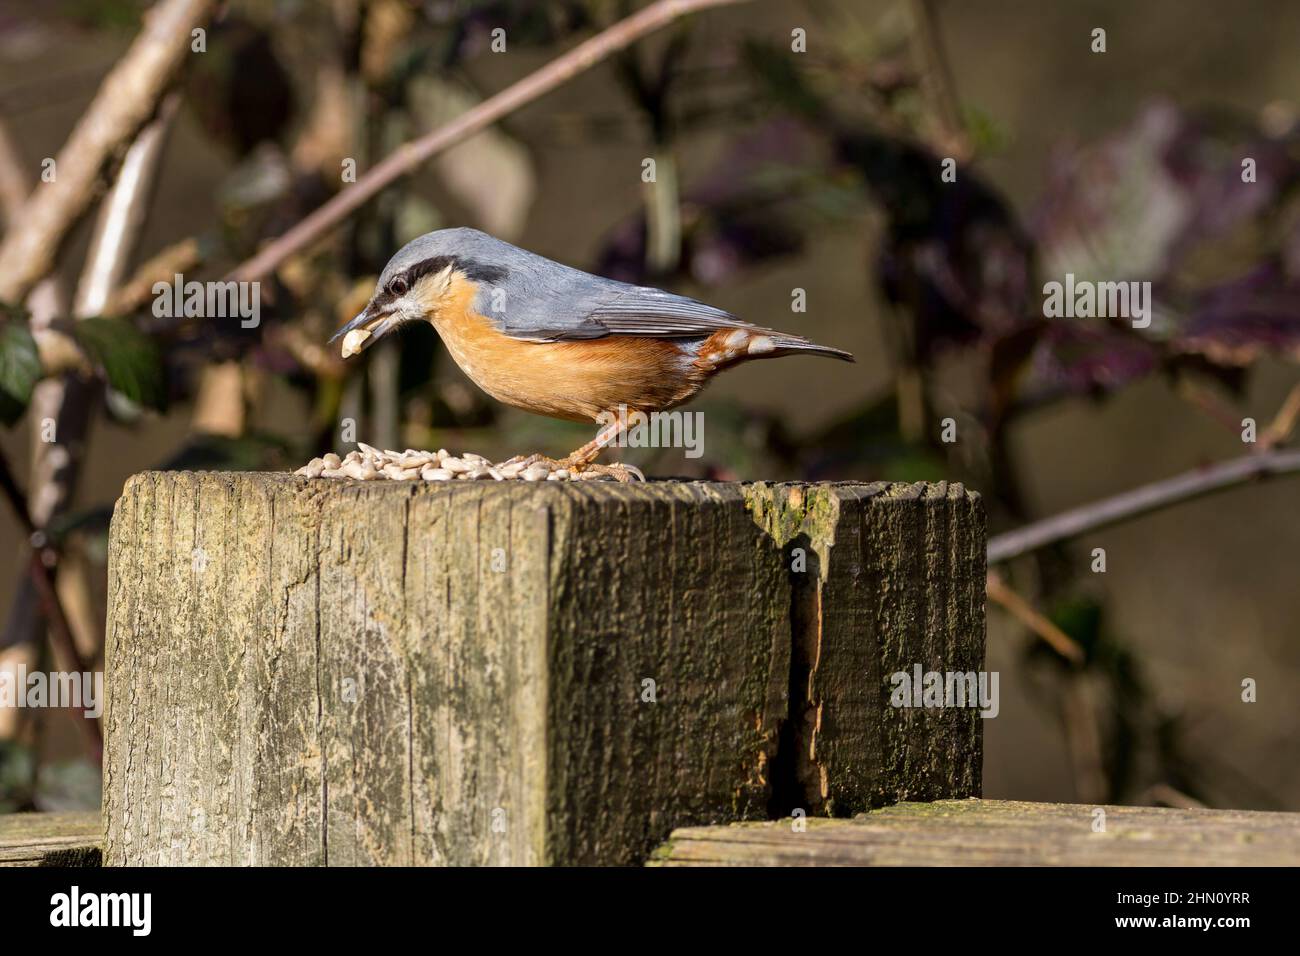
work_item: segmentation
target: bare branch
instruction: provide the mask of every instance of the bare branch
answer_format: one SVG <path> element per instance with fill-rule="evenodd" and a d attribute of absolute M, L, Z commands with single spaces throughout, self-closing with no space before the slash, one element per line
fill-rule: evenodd
<path fill-rule="evenodd" d="M 72 226 L 82 217 L 94 199 L 96 183 L 116 152 L 153 116 L 163 91 L 190 49 L 192 30 L 205 24 L 216 6 L 216 0 L 162 0 L 145 14 L 143 29 L 123 58 L 114 66 L 56 158 L 56 180 L 35 190 L 0 246 L 0 300 L 20 302 L 35 284 L 53 268 L 58 251 Z"/>
<path fill-rule="evenodd" d="M 160 281 L 171 282 L 177 273 L 183 274 L 196 268 L 204 260 L 205 254 L 203 246 L 197 238 L 190 237 L 166 247 L 138 266 L 126 280 L 112 292 L 103 310 L 104 315 L 122 315 L 133 312 L 149 302 L 153 294 L 153 286 Z"/>
<path fill-rule="evenodd" d="M 988 597 L 1006 610 L 1022 624 L 1027 627 L 1062 656 L 1078 667 L 1084 662 L 1084 654 L 1081 647 L 1050 620 L 1039 612 L 1026 600 L 1008 586 L 996 572 L 989 572 L 986 579 L 986 592 Z"/>
<path fill-rule="evenodd" d="M 36 641 L 44 621 L 52 645 L 65 666 L 84 672 L 87 667 L 79 652 L 73 627 L 59 594 L 59 555 L 41 531 L 65 508 L 75 489 L 94 405 L 99 393 L 93 385 L 76 377 L 62 377 L 41 382 L 32 400 L 31 413 L 36 420 L 54 419 L 56 441 L 34 441 L 29 495 L 23 497 L 2 461 L 6 492 L 15 509 L 22 508 L 33 551 L 24 588 L 31 588 L 39 599 L 40 615 L 35 615 L 32 601 L 22 599 L 21 592 L 0 639 L 0 646 Z M 140 131 L 127 153 L 111 190 L 103 202 L 79 284 L 73 310 L 78 319 L 101 313 L 125 271 L 139 236 L 167 132 L 180 101 L 175 92 L 166 98 L 156 117 Z M 33 322 L 33 336 L 46 342 L 45 353 L 52 335 L 75 366 L 86 364 L 71 337 L 42 323 Z M 94 760 L 102 744 L 98 725 L 92 721 L 85 729 Z M 65 588 L 76 583 L 63 576 Z"/>
<path fill-rule="evenodd" d="M 156 180 L 161 155 L 176 112 L 180 103 L 180 93 L 173 91 L 164 97 L 154 118 L 142 128 L 128 150 L 118 171 L 112 188 L 101 205 L 89 252 L 81 273 L 74 302 L 74 314 L 77 319 L 103 314 L 112 295 L 121 283 L 136 247 Z"/>
<path fill-rule="evenodd" d="M 43 534 L 37 530 L 30 520 L 28 502 L 13 477 L 6 458 L 0 452 L 0 488 L 27 534 L 32 549 L 29 564 L 29 571 L 50 630 L 51 642 L 63 668 L 78 673 L 88 673 L 88 665 L 79 653 L 56 589 L 52 569 L 57 563 L 57 554 Z M 94 757 L 98 758 L 102 743 L 102 735 L 97 721 L 91 717 L 78 722 L 85 730 Z"/>
<path fill-rule="evenodd" d="M 942 142 L 938 145 L 951 152 L 961 161 L 970 157 L 969 140 L 962 117 L 951 70 L 943 47 L 933 0 L 912 0 L 911 6 L 914 35 L 919 48 L 922 73 L 922 84 L 938 120 Z"/>
<path fill-rule="evenodd" d="M 82 319 L 103 313 L 131 260 L 150 201 L 163 146 L 179 103 L 179 95 L 173 92 L 165 98 L 157 116 L 141 129 L 126 154 L 112 186 L 101 206 L 73 303 L 74 318 Z M 66 380 L 46 384 L 41 403 L 42 417 L 54 418 L 56 441 L 36 443 L 31 478 L 32 519 L 43 529 L 73 495 L 90 416 L 89 408 L 98 392 L 83 383 Z M 53 336 L 58 336 L 59 350 L 82 372 L 87 364 L 79 346 L 62 330 L 50 329 L 44 334 L 34 331 L 37 341 L 47 340 L 41 351 L 43 359 Z"/>
<path fill-rule="evenodd" d="M 175 92 L 166 98 L 154 119 L 142 128 L 128 151 L 101 211 L 79 284 L 73 311 L 77 318 L 130 311 L 146 301 L 154 283 L 198 261 L 200 248 L 193 238 L 171 246 L 142 266 L 124 285 L 120 284 L 139 236 L 166 136 L 180 101 Z M 34 313 L 31 330 L 46 379 L 72 372 L 83 377 L 93 375 L 92 364 L 74 337 L 63 328 L 51 324 L 52 315 L 39 322 Z M 42 417 L 56 417 L 52 410 L 63 402 L 56 396 L 54 402 L 41 400 Z M 0 192 L 0 197 L 12 217 L 24 215 L 23 207 L 13 208 L 6 193 Z M 0 128 L 0 166 L 4 166 L 3 132 Z M 43 455 L 52 449 L 44 442 L 37 444 L 37 452 Z M 65 317 L 68 310 L 60 295 L 58 314 Z M 60 417 L 57 434 L 64 435 L 64 422 Z M 33 488 L 41 488 L 43 483 L 34 477 Z M 33 498 L 44 500 L 42 494 L 34 493 Z"/>
<path fill-rule="evenodd" d="M 432 132 L 402 145 L 349 187 L 338 194 L 233 271 L 228 278 L 238 281 L 251 281 L 266 276 L 294 254 L 324 236 L 391 183 L 408 174 L 438 154 L 556 88 L 644 36 L 685 15 L 708 8 L 734 4 L 745 0 L 660 0 L 590 38 L 533 73 Z"/>
<path fill-rule="evenodd" d="M 1155 482 L 994 537 L 988 544 L 987 559 L 990 564 L 1001 562 L 1048 545 L 1149 512 L 1266 476 L 1300 472 L 1300 451 L 1269 450 L 1191 470 L 1175 477 Z"/>
<path fill-rule="evenodd" d="M 1233 434 L 1240 434 L 1241 425 L 1239 416 L 1202 383 L 1188 377 L 1180 377 L 1176 383 L 1175 390 L 1177 395 L 1205 414 L 1215 422 Z"/>
<path fill-rule="evenodd" d="M 0 213 L 9 229 L 21 218 L 23 208 L 31 192 L 34 180 L 28 173 L 8 127 L 0 116 Z M 35 286 L 27 297 L 27 306 L 31 314 L 31 324 L 34 329 L 44 328 L 57 317 L 66 316 L 68 309 L 68 296 L 62 282 L 52 274 Z"/>
<path fill-rule="evenodd" d="M 7 227 L 12 225 L 17 218 L 30 190 L 30 182 L 24 173 L 21 156 L 13 140 L 7 125 L 0 119 L 0 214 L 3 218 Z"/>
<path fill-rule="evenodd" d="M 1272 449 L 1288 442 L 1300 421 L 1300 385 L 1295 385 L 1287 395 L 1272 421 L 1260 436 L 1259 443 L 1264 449 Z"/>

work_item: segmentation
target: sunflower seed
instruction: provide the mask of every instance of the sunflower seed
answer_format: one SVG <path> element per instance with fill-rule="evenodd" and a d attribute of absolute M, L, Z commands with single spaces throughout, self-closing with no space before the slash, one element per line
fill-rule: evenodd
<path fill-rule="evenodd" d="M 364 346 L 364 342 L 371 337 L 372 333 L 367 330 L 358 328 L 348 332 L 343 339 L 341 350 L 341 356 L 345 359 L 360 352 Z"/>

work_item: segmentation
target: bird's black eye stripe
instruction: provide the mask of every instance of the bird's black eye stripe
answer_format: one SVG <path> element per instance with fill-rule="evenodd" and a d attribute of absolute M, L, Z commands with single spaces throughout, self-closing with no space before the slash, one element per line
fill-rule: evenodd
<path fill-rule="evenodd" d="M 426 275 L 439 273 L 450 264 L 475 281 L 499 282 L 508 275 L 508 270 L 497 266 L 489 265 L 472 260 L 456 260 L 448 256 L 434 256 L 414 264 L 401 273 L 392 277 L 376 298 L 376 304 L 386 304 L 404 295 Z"/>
<path fill-rule="evenodd" d="M 508 270 L 502 267 L 482 263 L 466 259 L 457 263 L 459 269 L 464 272 L 467 277 L 475 281 L 500 282 L 508 275 Z"/>
<path fill-rule="evenodd" d="M 401 273 L 393 277 L 385 288 L 385 299 L 399 298 L 415 286 L 423 276 L 440 272 L 448 265 L 453 263 L 452 258 L 445 256 L 435 256 L 414 264 Z"/>

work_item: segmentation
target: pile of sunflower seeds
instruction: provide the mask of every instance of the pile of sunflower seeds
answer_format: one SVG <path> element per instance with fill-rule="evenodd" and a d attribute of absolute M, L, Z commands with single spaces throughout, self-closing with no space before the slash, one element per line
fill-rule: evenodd
<path fill-rule="evenodd" d="M 359 449 L 342 458 L 332 453 L 314 459 L 293 474 L 310 478 L 348 478 L 360 480 L 448 481 L 453 480 L 511 480 L 538 481 L 614 480 L 612 476 L 586 471 L 577 473 L 541 460 L 529 463 L 520 459 L 496 464 L 479 455 L 468 452 L 455 457 L 444 449 L 433 452 L 408 449 L 402 452 L 378 449 L 358 442 Z"/>

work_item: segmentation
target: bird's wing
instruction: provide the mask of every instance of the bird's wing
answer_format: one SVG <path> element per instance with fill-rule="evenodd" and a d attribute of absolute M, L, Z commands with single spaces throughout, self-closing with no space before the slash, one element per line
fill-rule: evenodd
<path fill-rule="evenodd" d="M 757 328 L 727 312 L 690 298 L 648 287 L 636 286 L 576 273 L 580 277 L 571 282 L 550 283 L 534 285 L 522 299 L 527 305 L 526 310 L 507 308 L 497 321 L 501 330 L 513 337 L 539 341 L 557 341 L 600 338 L 611 335 L 624 335 L 678 338 L 707 336 L 721 329 L 741 327 Z"/>
<path fill-rule="evenodd" d="M 647 287 L 631 287 L 616 298 L 593 309 L 590 317 L 610 330 L 610 334 L 668 337 L 686 337 L 707 336 L 721 329 L 753 326 L 730 313 L 690 298 Z"/>

